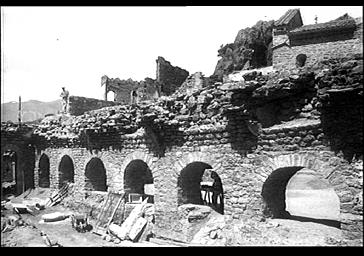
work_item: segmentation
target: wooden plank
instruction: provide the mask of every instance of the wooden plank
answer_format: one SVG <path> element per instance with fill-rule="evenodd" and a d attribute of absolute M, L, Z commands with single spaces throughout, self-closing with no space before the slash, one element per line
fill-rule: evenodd
<path fill-rule="evenodd" d="M 141 217 L 139 217 L 135 222 L 129 232 L 128 237 L 129 237 L 131 241 L 136 242 L 140 236 L 142 232 L 144 227 L 146 226 L 147 222 L 147 220 L 145 218 Z"/>
<path fill-rule="evenodd" d="M 113 212 L 107 224 L 107 227 L 110 225 L 116 212 L 119 207 L 119 206 L 124 198 L 125 197 L 125 193 L 123 193 L 120 197 L 120 199 L 119 199 L 117 204 L 116 207 L 115 207 Z"/>
<path fill-rule="evenodd" d="M 110 192 L 100 213 L 96 223 L 95 226 L 96 233 L 98 232 L 98 228 L 103 228 L 101 229 L 107 230 L 119 208 L 120 208 L 120 205 L 123 200 L 125 193 L 121 194 L 113 193 Z"/>
<path fill-rule="evenodd" d="M 128 238 L 128 235 L 131 229 L 135 222 L 142 214 L 144 210 L 147 203 L 147 199 L 145 199 L 142 203 L 142 204 L 137 205 L 131 212 L 127 218 L 122 224 L 120 230 L 119 234 L 118 232 L 118 237 L 122 240 L 124 240 Z"/>
<path fill-rule="evenodd" d="M 147 241 L 148 235 L 151 234 L 153 228 L 153 224 L 149 221 L 147 221 L 146 226 L 142 232 L 142 234 L 140 236 L 139 240 L 140 242 Z"/>
<path fill-rule="evenodd" d="M 98 218 L 97 216 L 97 220 L 95 224 L 95 230 L 97 233 L 99 226 L 99 225 L 103 216 L 105 213 L 105 209 L 109 200 L 110 196 L 111 196 L 111 192 L 108 192 L 106 200 L 105 200 L 103 205 L 101 209 Z"/>

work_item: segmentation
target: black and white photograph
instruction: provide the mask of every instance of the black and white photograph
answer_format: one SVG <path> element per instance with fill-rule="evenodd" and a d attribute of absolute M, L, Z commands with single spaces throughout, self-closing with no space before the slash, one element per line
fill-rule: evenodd
<path fill-rule="evenodd" d="M 1 247 L 363 247 L 363 6 L 184 6 L 1 6 Z"/>

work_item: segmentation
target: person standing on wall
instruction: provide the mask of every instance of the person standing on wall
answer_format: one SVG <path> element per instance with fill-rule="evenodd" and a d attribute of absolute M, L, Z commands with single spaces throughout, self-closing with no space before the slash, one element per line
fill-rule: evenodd
<path fill-rule="evenodd" d="M 62 111 L 65 115 L 68 111 L 68 106 L 69 96 L 69 92 L 64 88 L 66 87 L 62 87 L 62 94 L 61 92 L 60 96 L 62 99 Z"/>

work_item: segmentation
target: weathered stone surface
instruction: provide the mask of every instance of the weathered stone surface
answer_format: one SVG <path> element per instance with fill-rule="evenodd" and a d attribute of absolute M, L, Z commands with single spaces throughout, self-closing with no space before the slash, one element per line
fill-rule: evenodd
<path fill-rule="evenodd" d="M 246 28 L 239 31 L 233 43 L 222 45 L 218 52 L 221 57 L 216 66 L 213 76 L 221 80 L 223 76 L 232 73 L 233 71 L 251 68 L 257 68 L 271 65 L 272 61 L 272 52 L 271 48 L 273 23 L 275 21 L 260 21 L 250 28 Z"/>
<path fill-rule="evenodd" d="M 189 74 L 189 72 L 179 67 L 172 66 L 171 64 L 162 57 L 159 56 L 156 61 L 157 63 L 157 75 L 156 79 L 157 83 L 161 86 L 161 91 L 166 95 L 170 95 L 176 91 L 182 84 L 185 81 Z"/>
<path fill-rule="evenodd" d="M 197 162 L 206 163 L 216 171 L 221 179 L 224 192 L 224 216 L 239 220 L 246 218 L 257 221 L 265 216 L 265 206 L 261 196 L 263 184 L 275 170 L 288 167 L 304 167 L 313 169 L 319 177 L 328 181 L 340 200 L 340 215 L 350 214 L 351 218 L 342 228 L 352 240 L 359 237 L 362 214 L 362 168 L 359 163 L 362 156 L 362 74 L 353 72 L 363 59 L 359 56 L 353 61 L 331 59 L 322 64 L 326 72 L 321 70 L 291 74 L 250 74 L 244 82 L 211 83 L 190 93 L 183 92 L 160 98 L 154 102 L 140 102 L 132 106 L 124 105 L 113 106 L 87 112 L 80 116 L 56 116 L 45 118 L 41 124 L 20 133 L 16 125 L 2 126 L 2 150 L 13 148 L 20 155 L 19 170 L 32 169 L 25 172 L 32 184 L 26 186 L 39 186 L 39 162 L 43 154 L 49 156 L 49 180 L 51 189 L 59 188 L 61 159 L 66 155 L 72 159 L 75 188 L 74 203 L 78 208 L 99 211 L 95 203 L 87 207 L 89 197 L 85 199 L 85 172 L 87 164 L 92 158 L 99 158 L 105 166 L 107 191 L 119 192 L 124 190 L 125 171 L 130 163 L 136 160 L 145 162 L 151 170 L 154 187 L 155 224 L 152 231 L 158 236 L 189 242 L 215 212 L 208 205 L 178 205 L 178 179 L 186 165 Z M 228 232 L 211 229 L 202 236 L 215 241 L 225 236 L 228 244 Z M 246 225 L 235 232 L 255 232 L 254 225 Z"/>

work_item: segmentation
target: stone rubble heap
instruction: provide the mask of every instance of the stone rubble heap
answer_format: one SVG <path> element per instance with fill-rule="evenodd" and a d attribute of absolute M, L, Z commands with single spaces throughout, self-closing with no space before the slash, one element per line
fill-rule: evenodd
<path fill-rule="evenodd" d="M 242 81 L 216 82 L 189 93 L 179 91 L 170 96 L 163 96 L 155 102 L 147 101 L 131 105 L 123 105 L 113 106 L 87 112 L 79 116 L 54 116 L 46 117 L 36 129 L 34 133 L 47 139 L 55 138 L 77 138 L 81 133 L 89 131 L 100 134 L 109 133 L 124 135 L 134 133 L 142 127 L 149 127 L 156 131 L 162 131 L 169 127 L 185 133 L 192 132 L 196 130 L 213 131 L 224 131 L 228 123 L 227 113 L 235 112 L 249 117 L 249 120 L 253 120 L 251 113 L 255 106 L 279 99 L 283 99 L 309 91 L 321 96 L 338 89 L 362 90 L 362 59 L 340 62 L 333 60 L 327 61 L 329 68 L 314 72 L 303 72 L 286 76 L 274 73 L 264 75 L 256 71 L 245 73 Z"/>
<path fill-rule="evenodd" d="M 355 90 L 359 92 L 363 90 L 363 61 L 362 56 L 357 56 L 357 58 L 355 59 L 345 61 L 334 59 L 328 60 L 321 63 L 327 67 L 323 68 L 315 77 L 318 87 L 318 95 L 322 98 L 327 97 L 329 93 L 351 91 Z"/>

